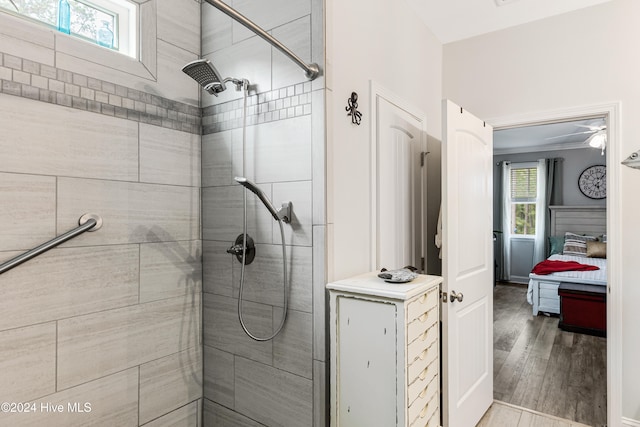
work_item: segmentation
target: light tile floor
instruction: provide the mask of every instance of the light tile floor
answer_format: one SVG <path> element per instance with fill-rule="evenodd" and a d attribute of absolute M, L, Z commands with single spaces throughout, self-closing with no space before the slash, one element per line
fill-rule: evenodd
<path fill-rule="evenodd" d="M 494 402 L 476 427 L 591 427 L 587 425 L 563 419 L 524 408 L 498 401 Z"/>

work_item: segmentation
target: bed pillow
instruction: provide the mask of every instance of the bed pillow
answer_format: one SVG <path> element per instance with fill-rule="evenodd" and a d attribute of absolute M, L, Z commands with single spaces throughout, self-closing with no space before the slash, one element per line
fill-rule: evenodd
<path fill-rule="evenodd" d="M 607 242 L 607 236 L 608 235 L 604 234 L 600 236 L 598 240 L 602 242 Z"/>
<path fill-rule="evenodd" d="M 563 249 L 565 241 L 565 237 L 563 236 L 549 236 L 549 240 L 550 250 L 549 256 L 556 254 L 563 254 Z"/>
<path fill-rule="evenodd" d="M 586 242 L 587 252 L 587 257 L 600 258 L 606 258 L 606 242 L 595 242 L 589 241 Z"/>
<path fill-rule="evenodd" d="M 593 236 L 580 235 L 566 231 L 565 236 L 565 240 L 563 248 L 563 254 L 568 255 L 586 257 L 587 255 L 587 242 L 593 242 L 597 241 L 597 238 Z"/>

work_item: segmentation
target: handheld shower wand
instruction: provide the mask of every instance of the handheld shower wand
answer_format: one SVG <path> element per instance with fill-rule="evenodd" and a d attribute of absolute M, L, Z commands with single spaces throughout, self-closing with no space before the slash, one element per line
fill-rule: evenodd
<path fill-rule="evenodd" d="M 291 219 L 291 202 L 283 202 L 281 209 L 276 209 L 266 195 L 255 184 L 244 177 L 235 177 L 234 180 L 255 194 L 261 201 L 269 211 L 276 221 L 282 221 L 286 223 L 289 223 Z"/>

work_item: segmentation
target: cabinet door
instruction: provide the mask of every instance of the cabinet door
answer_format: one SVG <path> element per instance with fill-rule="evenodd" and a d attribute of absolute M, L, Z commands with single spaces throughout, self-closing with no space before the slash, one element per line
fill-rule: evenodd
<path fill-rule="evenodd" d="M 396 383 L 397 379 L 396 348 L 396 305 L 344 297 L 339 297 L 338 302 L 338 337 L 337 372 L 339 385 L 337 400 L 338 425 L 342 427 L 359 426 L 396 426 L 397 407 Z"/>

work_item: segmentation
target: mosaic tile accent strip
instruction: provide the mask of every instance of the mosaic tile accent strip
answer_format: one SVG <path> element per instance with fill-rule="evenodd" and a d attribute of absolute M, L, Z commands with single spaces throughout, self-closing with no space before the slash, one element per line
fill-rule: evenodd
<path fill-rule="evenodd" d="M 311 95 L 312 87 L 311 82 L 306 82 L 287 87 L 253 95 L 247 96 L 247 125 L 253 125 L 292 118 L 311 114 Z M 202 115 L 202 134 L 205 135 L 242 127 L 243 107 L 243 98 L 204 108 Z"/>
<path fill-rule="evenodd" d="M 201 108 L 111 83 L 7 54 L 0 53 L 0 93 L 18 96 L 73 108 L 154 125 L 195 134 L 201 134 Z"/>

